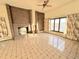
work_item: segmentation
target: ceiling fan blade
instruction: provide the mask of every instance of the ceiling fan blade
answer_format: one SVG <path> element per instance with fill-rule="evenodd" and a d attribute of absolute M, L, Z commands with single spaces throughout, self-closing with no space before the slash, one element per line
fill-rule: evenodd
<path fill-rule="evenodd" d="M 52 5 L 45 5 L 48 7 L 52 7 Z"/>

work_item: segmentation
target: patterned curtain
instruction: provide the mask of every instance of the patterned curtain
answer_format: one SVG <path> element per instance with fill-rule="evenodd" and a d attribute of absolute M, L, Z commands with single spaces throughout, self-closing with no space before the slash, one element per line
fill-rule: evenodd
<path fill-rule="evenodd" d="M 68 17 L 67 26 L 67 32 L 66 37 L 73 40 L 79 40 L 79 14 L 73 14 L 66 16 Z"/>

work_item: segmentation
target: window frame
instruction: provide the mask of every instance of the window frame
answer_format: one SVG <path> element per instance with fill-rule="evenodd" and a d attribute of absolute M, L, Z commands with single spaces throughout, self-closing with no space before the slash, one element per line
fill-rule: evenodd
<path fill-rule="evenodd" d="M 59 17 L 57 18 L 52 18 L 48 21 L 50 21 L 51 24 L 51 21 L 50 20 L 54 20 L 54 28 L 53 26 L 54 30 L 49 30 L 51 31 L 62 33 L 64 33 L 60 31 L 60 27 L 61 19 L 64 18 L 68 18 L 66 17 Z M 55 30 L 55 20 L 58 19 L 59 19 L 58 30 L 58 31 Z"/>

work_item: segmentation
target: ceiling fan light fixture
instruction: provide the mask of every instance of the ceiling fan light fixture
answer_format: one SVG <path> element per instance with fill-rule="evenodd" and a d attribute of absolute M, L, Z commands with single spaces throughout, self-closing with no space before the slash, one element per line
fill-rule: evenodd
<path fill-rule="evenodd" d="M 51 5 L 48 5 L 49 0 L 44 0 L 43 4 L 41 5 L 37 5 L 39 6 L 43 6 L 44 9 L 47 5 L 47 7 L 51 7 Z"/>

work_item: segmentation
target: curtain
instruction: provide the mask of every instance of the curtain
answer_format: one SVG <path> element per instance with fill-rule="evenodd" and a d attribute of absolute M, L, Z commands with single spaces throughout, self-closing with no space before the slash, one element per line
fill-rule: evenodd
<path fill-rule="evenodd" d="M 68 17 L 67 26 L 67 32 L 66 37 L 73 40 L 79 40 L 79 14 L 77 13 L 78 14 L 73 14 L 66 16 Z"/>

